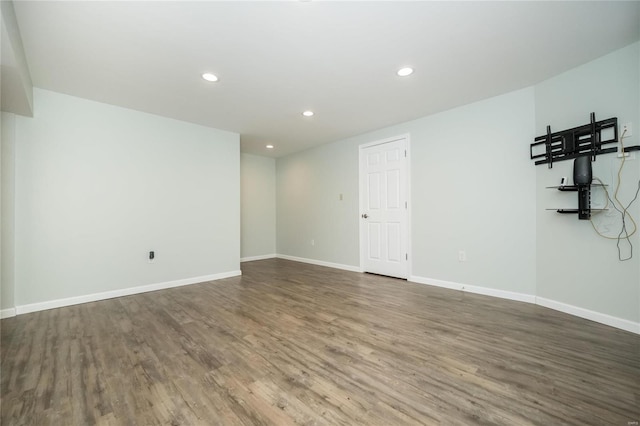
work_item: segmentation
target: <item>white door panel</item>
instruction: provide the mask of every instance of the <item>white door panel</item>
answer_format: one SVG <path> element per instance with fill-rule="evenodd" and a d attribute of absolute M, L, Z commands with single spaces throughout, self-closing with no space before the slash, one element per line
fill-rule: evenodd
<path fill-rule="evenodd" d="M 368 249 L 368 258 L 375 260 L 380 260 L 381 255 L 380 244 L 380 223 L 368 223 L 369 242 Z"/>
<path fill-rule="evenodd" d="M 361 210 L 361 255 L 363 271 L 404 278 L 408 277 L 407 264 L 408 219 L 407 206 L 407 163 L 406 150 L 407 141 L 405 137 L 394 140 L 361 148 L 360 154 Z"/>

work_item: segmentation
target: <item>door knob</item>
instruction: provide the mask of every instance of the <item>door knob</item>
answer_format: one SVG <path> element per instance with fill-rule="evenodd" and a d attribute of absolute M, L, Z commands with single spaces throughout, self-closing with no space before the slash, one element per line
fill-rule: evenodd
<path fill-rule="evenodd" d="M 367 217 L 369 216 L 365 213 L 366 214 L 362 214 L 361 217 L 365 219 L 369 218 Z"/>

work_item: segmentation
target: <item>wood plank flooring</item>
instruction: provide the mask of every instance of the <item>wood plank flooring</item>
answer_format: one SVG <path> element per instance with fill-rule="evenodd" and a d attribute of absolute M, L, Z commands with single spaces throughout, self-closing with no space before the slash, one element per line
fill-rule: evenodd
<path fill-rule="evenodd" d="M 637 425 L 640 420 L 640 336 L 533 305 L 442 289 L 373 275 L 353 273 L 277 259 L 243 263 L 243 276 L 212 282 L 18 316 L 1 321 L 1 425 L 405 425 L 432 424 L 455 425 Z"/>

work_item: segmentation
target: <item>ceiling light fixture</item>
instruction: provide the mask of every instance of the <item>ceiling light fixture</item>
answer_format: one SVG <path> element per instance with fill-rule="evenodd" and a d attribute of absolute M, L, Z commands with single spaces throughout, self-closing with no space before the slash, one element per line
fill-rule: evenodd
<path fill-rule="evenodd" d="M 210 82 L 216 82 L 218 81 L 218 77 L 215 75 L 211 73 L 204 73 L 203 75 L 202 73 L 202 78 Z"/>
<path fill-rule="evenodd" d="M 309 110 L 302 112 L 302 115 L 306 117 L 310 117 L 314 115 L 314 112 Z"/>
<path fill-rule="evenodd" d="M 269 149 L 273 149 L 274 147 L 275 146 L 270 144 L 265 146 L 267 147 L 265 148 Z"/>
<path fill-rule="evenodd" d="M 402 68 L 397 71 L 397 75 L 403 77 L 408 76 L 412 74 L 414 70 L 412 68 L 408 67 L 403 67 L 405 68 Z"/>

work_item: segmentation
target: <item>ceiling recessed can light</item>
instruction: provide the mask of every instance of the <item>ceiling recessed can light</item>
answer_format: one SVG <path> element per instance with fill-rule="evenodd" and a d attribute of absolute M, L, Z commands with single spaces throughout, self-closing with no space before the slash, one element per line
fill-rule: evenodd
<path fill-rule="evenodd" d="M 403 77 L 408 76 L 412 74 L 414 70 L 412 68 L 408 67 L 403 67 L 405 68 L 402 68 L 397 71 L 397 75 Z"/>
<path fill-rule="evenodd" d="M 204 73 L 203 75 L 202 73 L 202 78 L 210 82 L 216 82 L 218 81 L 218 77 L 215 75 L 211 73 Z"/>
<path fill-rule="evenodd" d="M 314 112 L 309 110 L 302 112 L 302 115 L 306 117 L 310 117 L 314 115 Z"/>
<path fill-rule="evenodd" d="M 273 149 L 274 147 L 274 145 L 269 144 L 265 146 L 267 147 L 265 148 L 269 149 Z"/>

